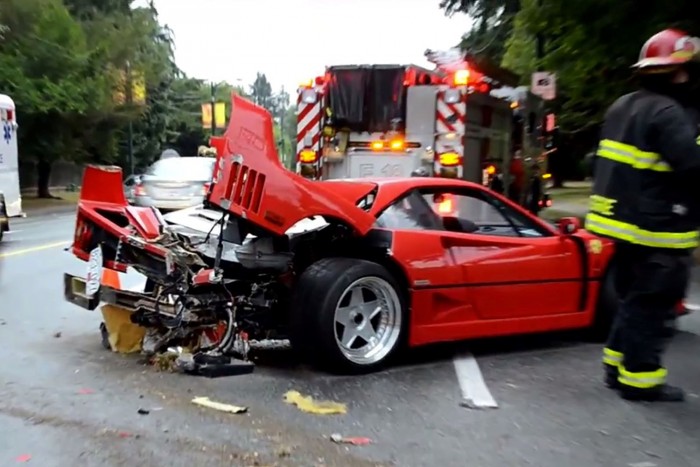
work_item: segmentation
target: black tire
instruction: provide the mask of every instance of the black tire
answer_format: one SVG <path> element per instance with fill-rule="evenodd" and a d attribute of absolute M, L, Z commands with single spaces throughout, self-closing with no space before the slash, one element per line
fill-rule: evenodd
<path fill-rule="evenodd" d="M 106 325 L 103 321 L 99 326 L 101 338 L 101 343 L 104 349 L 112 351 L 111 346 L 111 345 L 109 341 L 109 334 L 107 330 Z"/>
<path fill-rule="evenodd" d="M 614 321 L 619 305 L 618 298 L 614 286 L 614 272 L 610 268 L 602 281 L 597 304 L 594 321 L 589 333 L 591 340 L 598 342 L 604 342 L 608 337 Z"/>
<path fill-rule="evenodd" d="M 0 194 L 0 241 L 2 241 L 4 234 L 5 230 L 9 230 L 9 219 L 8 219 L 6 207 L 4 195 Z"/>
<path fill-rule="evenodd" d="M 335 257 L 323 259 L 311 265 L 300 277 L 292 298 L 290 313 L 290 339 L 293 347 L 303 358 L 322 370 L 339 374 L 359 374 L 372 372 L 382 368 L 391 360 L 405 343 L 408 327 L 408 308 L 406 294 L 399 286 L 397 280 L 380 264 L 360 259 Z M 348 356 L 336 338 L 337 326 L 335 315 L 336 308 L 349 290 L 358 281 L 374 282 L 383 288 L 395 303 L 395 320 L 400 321 L 383 333 L 381 339 L 386 335 L 389 341 L 375 361 L 359 361 Z"/>

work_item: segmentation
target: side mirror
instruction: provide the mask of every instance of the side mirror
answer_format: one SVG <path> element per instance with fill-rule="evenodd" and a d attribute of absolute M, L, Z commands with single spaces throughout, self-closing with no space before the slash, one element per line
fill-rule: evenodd
<path fill-rule="evenodd" d="M 559 220 L 559 224 L 558 222 L 559 232 L 564 235 L 571 235 L 575 233 L 581 229 L 581 223 L 579 219 L 575 217 L 566 217 Z"/>

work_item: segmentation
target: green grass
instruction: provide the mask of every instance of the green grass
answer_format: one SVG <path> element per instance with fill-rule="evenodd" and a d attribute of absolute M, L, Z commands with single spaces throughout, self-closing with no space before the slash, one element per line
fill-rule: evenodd
<path fill-rule="evenodd" d="M 39 198 L 34 194 L 22 194 L 22 207 L 24 211 L 40 210 L 69 206 L 77 204 L 79 197 L 79 191 L 72 192 L 62 191 L 53 191 L 52 195 L 60 199 L 47 199 Z"/>
<path fill-rule="evenodd" d="M 564 217 L 577 217 L 583 222 L 584 217 L 579 213 L 574 213 L 567 211 L 553 208 L 549 208 L 544 210 L 540 213 L 540 217 L 546 220 L 555 222 Z"/>
<path fill-rule="evenodd" d="M 549 189 L 549 193 L 554 202 L 555 206 L 558 202 L 579 206 L 587 206 L 590 194 L 591 194 L 591 188 L 590 184 L 578 183 L 574 185 L 572 182 L 571 186 L 566 186 L 563 188 L 555 188 Z"/>

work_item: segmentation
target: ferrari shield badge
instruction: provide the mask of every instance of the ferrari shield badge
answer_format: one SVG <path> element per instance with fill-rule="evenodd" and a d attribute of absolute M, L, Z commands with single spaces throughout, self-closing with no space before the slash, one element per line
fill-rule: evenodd
<path fill-rule="evenodd" d="M 598 239 L 594 239 L 589 242 L 589 251 L 593 254 L 600 254 L 602 251 L 602 242 Z"/>

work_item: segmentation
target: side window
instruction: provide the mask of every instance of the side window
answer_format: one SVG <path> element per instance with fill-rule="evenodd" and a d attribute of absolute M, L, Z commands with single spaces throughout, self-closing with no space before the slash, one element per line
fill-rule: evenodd
<path fill-rule="evenodd" d="M 450 192 L 432 190 L 423 192 L 422 196 L 426 202 L 440 218 L 445 230 L 467 233 L 498 236 L 521 237 L 540 237 L 548 234 L 547 232 L 516 211 L 486 193 L 479 191 L 470 191 Z"/>
<path fill-rule="evenodd" d="M 418 191 L 413 191 L 408 194 L 400 198 L 384 210 L 378 217 L 375 225 L 381 228 L 407 230 L 445 230 L 439 217 Z"/>

